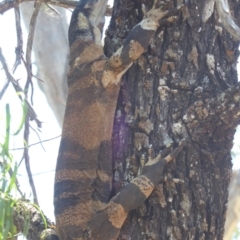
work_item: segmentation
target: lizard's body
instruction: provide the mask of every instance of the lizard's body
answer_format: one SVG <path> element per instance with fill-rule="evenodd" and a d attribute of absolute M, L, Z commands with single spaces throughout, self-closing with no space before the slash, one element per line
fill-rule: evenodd
<path fill-rule="evenodd" d="M 70 84 L 62 135 L 62 139 L 59 153 L 55 184 L 55 191 L 58 199 L 65 191 L 70 195 L 59 200 L 57 200 L 62 202 L 56 210 L 57 219 L 62 219 L 62 224 L 58 224 L 58 226 L 64 227 L 67 221 L 67 216 L 71 217 L 70 223 L 86 224 L 92 217 L 94 213 L 94 209 L 99 210 L 99 201 L 106 204 L 109 200 L 110 196 L 112 177 L 111 148 L 111 132 L 116 105 L 116 96 L 119 90 L 119 85 L 113 85 L 111 91 L 107 91 L 99 82 L 98 77 L 102 76 L 102 67 L 107 60 L 99 60 L 90 63 L 77 72 L 79 81 Z M 70 200 L 72 200 L 71 207 L 72 211 L 66 214 L 65 210 Z M 71 81 L 71 72 L 68 79 Z M 87 72 L 87 77 L 83 76 Z M 91 70 L 91 74 L 87 71 Z M 76 49 L 73 46 L 72 50 Z"/>
<path fill-rule="evenodd" d="M 57 163 L 55 181 L 54 200 L 57 230 L 60 240 L 73 240 L 87 239 L 112 240 L 116 239 L 129 211 L 140 205 L 149 196 L 153 189 L 160 181 L 165 164 L 176 155 L 181 147 L 170 157 L 163 159 L 157 158 L 144 168 L 142 175 L 134 179 L 116 196 L 110 200 L 112 177 L 111 140 L 113 122 L 120 85 L 121 76 L 131 65 L 148 47 L 150 40 L 158 26 L 158 22 L 167 12 L 162 12 L 158 9 L 150 11 L 143 21 L 132 30 L 121 48 L 109 59 L 104 56 L 101 41 L 102 24 L 107 0 L 81 0 L 73 13 L 69 31 L 70 53 L 70 71 L 68 77 L 69 90 L 63 127 L 62 138 Z"/>

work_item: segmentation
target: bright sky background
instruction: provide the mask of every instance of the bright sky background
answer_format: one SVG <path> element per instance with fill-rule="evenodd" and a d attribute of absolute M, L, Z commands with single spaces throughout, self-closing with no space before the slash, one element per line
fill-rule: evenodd
<path fill-rule="evenodd" d="M 53 206 L 53 195 L 54 173 L 60 139 L 59 137 L 58 139 L 43 143 L 45 151 L 42 148 L 40 144 L 33 146 L 29 148 L 31 167 L 37 192 L 40 207 L 49 218 L 54 221 Z M 41 140 L 52 138 L 60 135 L 61 131 L 52 113 L 44 96 L 36 83 L 37 79 L 33 78 L 35 88 L 34 95 L 34 108 L 39 118 L 43 123 L 40 135 Z M 1 32 L 0 41 L 0 46 L 7 61 L 7 62 L 10 71 L 11 70 L 15 60 L 15 48 L 17 45 L 16 40 L 15 19 L 13 10 L 8 10 L 4 15 L 0 15 L 0 28 Z M 16 128 L 11 130 L 11 133 L 15 132 L 19 126 L 22 112 L 21 111 L 20 101 L 12 87 L 10 87 L 0 102 L 0 142 L 2 142 L 2 136 L 5 132 L 5 126 L 4 122 L 5 116 L 5 107 L 6 103 L 10 103 L 10 109 L 12 116 L 12 125 Z M 26 198 L 31 198 L 30 193 L 30 189 L 24 163 L 23 163 L 19 169 L 18 174 L 18 179 L 20 182 L 21 190 L 26 193 Z M 11 145 L 11 149 L 23 147 L 22 134 L 19 134 L 16 138 L 12 137 Z M 15 79 L 20 79 L 25 85 L 26 75 L 23 65 L 21 65 L 17 70 L 15 76 L 14 74 Z M 235 140 L 235 145 L 233 149 L 234 153 L 240 153 L 240 149 L 239 145 L 240 141 L 240 135 L 238 130 Z M 7 79 L 2 69 L 0 69 L 0 90 Z M 35 133 L 31 131 L 29 144 L 39 142 L 39 140 Z M 15 161 L 19 161 L 22 157 L 22 151 L 17 150 L 13 152 Z M 233 161 L 234 163 L 234 169 L 240 168 L 239 154 Z M 24 46 L 26 45 L 27 33 L 22 23 L 23 30 Z M 36 66 L 32 69 L 36 71 Z M 31 125 L 35 127 L 35 123 Z"/>

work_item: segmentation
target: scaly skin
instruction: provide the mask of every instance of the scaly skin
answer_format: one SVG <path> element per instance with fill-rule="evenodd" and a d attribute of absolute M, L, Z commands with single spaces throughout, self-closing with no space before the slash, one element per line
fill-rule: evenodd
<path fill-rule="evenodd" d="M 161 179 L 165 164 L 174 157 L 175 153 L 167 158 L 162 159 L 158 157 L 145 166 L 142 175 L 134 179 L 116 196 L 110 200 L 112 177 L 111 140 L 113 122 L 120 85 L 120 81 L 122 76 L 134 61 L 138 59 L 147 48 L 152 37 L 159 25 L 159 20 L 169 13 L 168 11 L 163 12 L 159 9 L 153 9 L 147 13 L 143 20 L 130 32 L 122 47 L 109 59 L 104 56 L 101 38 L 102 26 L 107 0 L 81 0 L 73 13 L 69 30 L 70 58 L 70 69 L 68 77 L 69 90 L 63 127 L 62 136 L 56 168 L 54 198 L 57 232 L 60 240 L 70 240 L 91 239 L 112 240 L 116 239 L 129 211 L 137 207 L 144 202 Z M 179 152 L 182 147 L 181 143 L 175 152 Z M 128 198 L 129 192 L 133 193 L 131 199 Z"/>

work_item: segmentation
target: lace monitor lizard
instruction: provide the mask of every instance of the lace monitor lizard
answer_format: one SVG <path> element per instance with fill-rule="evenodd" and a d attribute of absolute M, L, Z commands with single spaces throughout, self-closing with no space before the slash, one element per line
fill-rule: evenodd
<path fill-rule="evenodd" d="M 54 200 L 57 234 L 60 240 L 82 240 L 86 239 L 103 240 L 116 240 L 129 211 L 136 208 L 145 201 L 162 178 L 165 165 L 181 151 L 184 141 L 180 142 L 177 148 L 165 158 L 157 157 L 149 160 L 143 169 L 142 174 L 135 178 L 111 199 L 112 168 L 111 153 L 111 139 L 113 122 L 120 85 L 121 77 L 131 65 L 147 48 L 153 35 L 159 26 L 160 19 L 168 21 L 181 7 L 167 11 L 155 8 L 146 13 L 142 21 L 132 29 L 124 42 L 122 47 L 108 59 L 104 56 L 103 47 L 101 43 L 105 12 L 108 0 L 80 0 L 73 12 L 69 29 L 70 61 L 70 70 L 68 76 L 68 82 L 69 90 L 62 133 L 62 138 L 57 161 L 54 192 Z"/>

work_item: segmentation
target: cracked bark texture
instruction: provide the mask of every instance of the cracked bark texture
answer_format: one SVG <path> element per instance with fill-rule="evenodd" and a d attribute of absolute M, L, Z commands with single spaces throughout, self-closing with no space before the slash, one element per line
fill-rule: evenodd
<path fill-rule="evenodd" d="M 165 173 L 174 177 L 184 179 L 184 184 L 165 183 L 160 184 L 147 201 L 136 210 L 130 212 L 118 239 L 124 240 L 137 239 L 141 240 L 184 239 L 223 239 L 226 208 L 228 197 L 228 188 L 232 172 L 231 151 L 235 129 L 240 119 L 240 89 L 237 80 L 236 64 L 239 54 L 238 48 L 239 42 L 235 41 L 220 25 L 213 1 L 209 0 L 197 1 L 189 1 L 186 9 L 179 15 L 179 19 L 168 26 L 161 27 L 156 33 L 148 50 L 130 69 L 124 76 L 121 90 L 118 101 L 112 138 L 113 146 L 113 161 L 114 169 L 113 194 L 119 192 L 121 188 L 141 171 L 141 164 L 146 163 L 150 146 L 156 154 L 172 141 L 177 142 L 186 137 L 190 138 L 191 142 L 177 158 L 166 167 Z M 143 18 L 142 3 L 148 11 L 152 7 L 153 1 L 139 0 L 121 0 L 114 3 L 113 14 L 105 42 L 105 52 L 108 57 L 121 46 L 128 32 Z M 228 0 L 237 24 L 240 25 L 239 9 L 240 5 L 238 0 Z M 180 4 L 180 1 L 161 1 L 168 9 Z"/>

